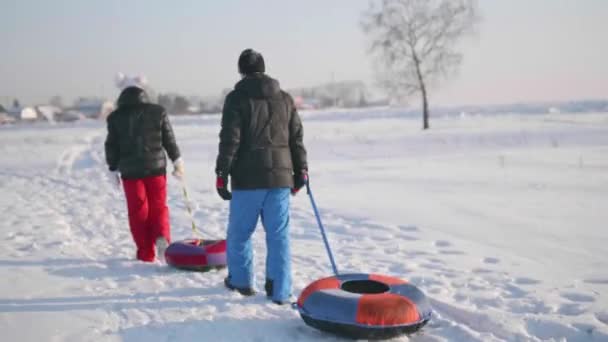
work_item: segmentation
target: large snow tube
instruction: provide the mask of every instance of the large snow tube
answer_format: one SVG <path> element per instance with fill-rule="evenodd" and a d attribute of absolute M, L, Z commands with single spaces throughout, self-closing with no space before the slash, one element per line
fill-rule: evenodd
<path fill-rule="evenodd" d="M 226 240 L 208 240 L 190 239 L 171 243 L 165 251 L 165 257 L 167 264 L 180 269 L 205 272 L 214 269 L 220 269 L 226 267 Z"/>
<path fill-rule="evenodd" d="M 317 280 L 304 289 L 297 302 L 297 308 L 302 318 L 307 325 L 324 331 L 357 339 L 383 339 L 416 332 L 420 329 L 430 320 L 432 313 L 430 303 L 424 294 L 416 287 L 399 278 L 373 274 L 346 274 Z"/>

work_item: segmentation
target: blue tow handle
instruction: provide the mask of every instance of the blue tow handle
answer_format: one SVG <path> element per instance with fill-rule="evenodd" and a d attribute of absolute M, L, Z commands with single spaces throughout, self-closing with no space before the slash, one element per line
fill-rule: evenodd
<path fill-rule="evenodd" d="M 310 186 L 309 181 L 306 182 L 307 192 L 309 197 L 314 211 L 315 216 L 321 232 L 323 239 L 331 264 L 334 274 L 338 277 L 338 270 L 332 253 L 325 231 L 324 227 L 321 220 L 320 215 L 313 196 Z"/>

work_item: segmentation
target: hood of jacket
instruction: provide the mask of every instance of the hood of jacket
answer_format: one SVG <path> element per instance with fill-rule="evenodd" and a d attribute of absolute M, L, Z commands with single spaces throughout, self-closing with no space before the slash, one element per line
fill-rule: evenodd
<path fill-rule="evenodd" d="M 260 73 L 256 73 L 245 77 L 235 85 L 235 90 L 241 91 L 245 93 L 249 96 L 253 98 L 271 98 L 279 95 L 281 91 L 280 86 L 278 81 L 264 74 Z"/>
<path fill-rule="evenodd" d="M 124 89 L 121 93 L 117 101 L 118 106 L 134 105 L 141 104 L 149 102 L 148 96 L 144 89 L 135 86 L 131 86 Z"/>

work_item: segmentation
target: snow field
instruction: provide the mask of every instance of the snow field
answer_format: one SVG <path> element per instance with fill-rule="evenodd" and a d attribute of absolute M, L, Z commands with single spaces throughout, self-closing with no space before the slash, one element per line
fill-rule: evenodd
<path fill-rule="evenodd" d="M 419 286 L 431 299 L 436 315 L 430 324 L 411 341 L 608 341 L 608 262 L 606 257 L 608 206 L 608 114 L 444 118 L 432 120 L 433 130 L 421 133 L 418 120 L 387 116 L 374 117 L 369 113 L 303 113 L 312 185 L 341 272 L 371 272 L 400 276 Z M 202 274 L 177 271 L 158 264 L 144 264 L 134 261 L 134 249 L 130 238 L 123 195 L 113 188 L 105 172 L 103 151 L 104 127 L 99 123 L 89 122 L 69 125 L 0 128 L 0 153 L 3 167 L 0 173 L 0 204 L 5 213 L 0 228 L 0 278 L 0 329 L 7 340 L 42 341 L 186 341 L 195 340 L 238 341 L 340 340 L 306 327 L 295 311 L 269 303 L 262 294 L 248 299 L 227 291 L 221 286 L 225 271 Z M 215 194 L 213 169 L 217 149 L 218 117 L 181 117 L 172 119 L 186 164 L 187 181 L 197 224 L 210 237 L 224 236 L 228 205 Z M 315 279 L 330 275 L 331 269 L 307 197 L 301 192 L 292 202 L 292 243 L 295 295 Z M 169 179 L 169 201 L 174 240 L 193 237 L 178 182 Z M 262 289 L 265 252 L 262 228 L 254 236 L 258 289 Z"/>

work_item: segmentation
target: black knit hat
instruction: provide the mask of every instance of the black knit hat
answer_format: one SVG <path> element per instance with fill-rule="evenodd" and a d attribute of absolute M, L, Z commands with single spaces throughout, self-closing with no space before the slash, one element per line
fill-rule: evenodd
<path fill-rule="evenodd" d="M 246 75 L 252 74 L 258 72 L 265 72 L 265 63 L 262 55 L 258 52 L 252 49 L 246 49 L 240 54 L 238 62 L 239 73 Z"/>

